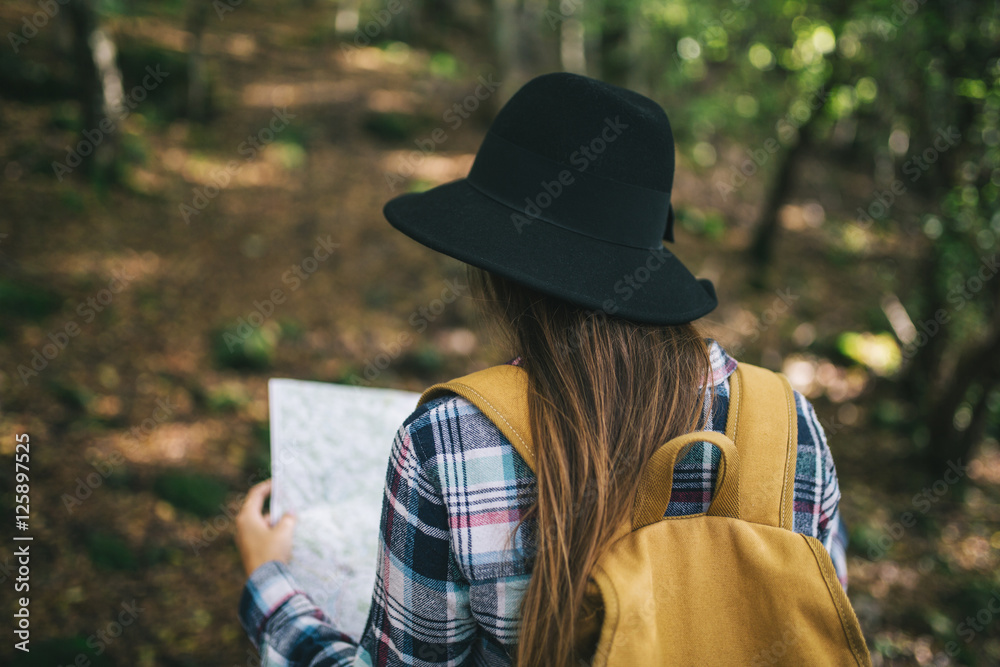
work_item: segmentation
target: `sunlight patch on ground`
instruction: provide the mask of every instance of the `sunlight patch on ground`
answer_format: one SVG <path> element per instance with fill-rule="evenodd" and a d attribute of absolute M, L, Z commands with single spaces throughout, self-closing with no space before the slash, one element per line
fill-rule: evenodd
<path fill-rule="evenodd" d="M 291 106 L 320 105 L 350 102 L 363 96 L 361 82 L 341 80 L 317 80 L 291 83 L 252 83 L 245 86 L 241 94 L 243 106 L 267 108 Z"/>
<path fill-rule="evenodd" d="M 368 95 L 368 108 L 374 111 L 382 113 L 394 112 L 401 113 L 413 113 L 416 109 L 419 97 L 411 91 L 385 90 L 373 90 Z"/>
<path fill-rule="evenodd" d="M 18 443 L 17 436 L 25 433 L 29 433 L 29 442 L 37 440 L 45 441 L 49 435 L 49 428 L 42 420 L 31 416 L 19 415 L 15 418 L 0 419 L 0 455 L 14 457 Z M 16 375 L 10 378 L 0 371 L 0 379 L 7 383 L 12 380 L 21 384 Z"/>
<path fill-rule="evenodd" d="M 116 437 L 116 447 L 129 462 L 140 464 L 176 463 L 185 462 L 189 464 L 204 458 L 206 442 L 226 438 L 230 428 L 222 420 L 204 419 L 196 423 L 165 423 L 158 426 L 147 436 L 138 440 L 126 431 Z"/>
<path fill-rule="evenodd" d="M 267 146 L 257 154 L 257 158 L 252 161 L 214 158 L 202 155 L 194 155 L 181 148 L 171 148 L 164 153 L 162 164 L 168 170 L 179 174 L 186 182 L 204 186 L 219 186 L 224 173 L 226 175 L 225 188 L 276 187 L 291 189 L 299 181 L 290 177 L 290 172 L 285 166 L 290 162 L 285 152 L 296 149 L 276 142 Z M 239 168 L 236 173 L 232 174 L 234 168 Z"/>
<path fill-rule="evenodd" d="M 425 52 L 409 48 L 397 42 L 385 50 L 366 46 L 359 47 L 349 42 L 344 42 L 338 52 L 336 57 L 338 64 L 346 70 L 354 70 L 390 72 L 408 71 L 412 72 L 425 71 L 428 65 L 429 57 Z"/>
<path fill-rule="evenodd" d="M 794 230 L 815 229 L 821 227 L 826 218 L 825 210 L 822 205 L 815 201 L 811 201 L 801 205 L 792 204 L 786 205 L 779 211 L 779 220 L 783 228 Z"/>
<path fill-rule="evenodd" d="M 380 168 L 387 174 L 396 175 L 403 178 L 425 181 L 435 185 L 466 177 L 476 156 L 472 153 L 453 155 L 427 155 L 418 150 L 398 150 L 386 152 L 385 156 L 381 161 Z"/>
<path fill-rule="evenodd" d="M 48 273 L 76 280 L 93 279 L 107 283 L 113 281 L 109 287 L 117 294 L 128 289 L 137 281 L 157 275 L 160 267 L 160 257 L 152 251 L 140 253 L 130 249 L 116 252 L 107 250 L 76 252 L 53 252 L 47 256 Z"/>
<path fill-rule="evenodd" d="M 873 236 L 867 231 L 862 229 L 855 225 L 851 225 L 843 227 L 840 239 L 844 248 L 850 252 L 857 253 L 861 253 L 867 250 L 873 245 L 874 241 Z"/>
<path fill-rule="evenodd" d="M 180 52 L 188 52 L 193 39 L 192 33 L 172 26 L 168 23 L 152 17 L 123 17 L 119 19 L 110 21 L 116 31 L 131 37 Z M 241 60 L 248 60 L 258 51 L 257 41 L 252 35 L 241 33 L 222 35 L 213 34 L 207 31 L 202 36 L 202 53 L 213 55 L 223 54 Z"/>
<path fill-rule="evenodd" d="M 126 172 L 123 177 L 125 184 L 131 189 L 139 193 L 148 195 L 161 192 L 168 186 L 168 182 L 164 179 L 162 174 L 139 166 L 132 166 L 126 170 Z"/>

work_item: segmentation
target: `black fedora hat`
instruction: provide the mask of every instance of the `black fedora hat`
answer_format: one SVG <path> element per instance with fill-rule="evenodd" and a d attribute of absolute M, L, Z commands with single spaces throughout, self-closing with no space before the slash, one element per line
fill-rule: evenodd
<path fill-rule="evenodd" d="M 638 322 L 660 324 L 685 324 L 710 312 L 718 305 L 714 288 L 709 280 L 697 280 L 661 241 L 673 241 L 673 215 L 670 199 L 674 168 L 674 142 L 668 118 L 661 107 L 641 94 L 579 75 L 553 72 L 528 81 L 500 110 L 481 145 L 468 177 L 423 192 L 404 194 L 385 203 L 384 215 L 394 227 L 430 248 L 574 304 Z"/>

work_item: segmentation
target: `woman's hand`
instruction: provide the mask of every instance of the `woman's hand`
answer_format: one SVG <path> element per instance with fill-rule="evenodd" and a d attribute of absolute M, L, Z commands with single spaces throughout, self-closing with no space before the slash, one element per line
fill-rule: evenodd
<path fill-rule="evenodd" d="M 235 520 L 236 528 L 235 539 L 247 577 L 261 565 L 272 560 L 288 562 L 291 555 L 292 539 L 295 523 L 295 515 L 285 514 L 273 528 L 270 524 L 269 514 L 262 514 L 264 500 L 270 495 L 272 480 L 268 479 L 255 485 L 249 490 L 242 507 Z"/>

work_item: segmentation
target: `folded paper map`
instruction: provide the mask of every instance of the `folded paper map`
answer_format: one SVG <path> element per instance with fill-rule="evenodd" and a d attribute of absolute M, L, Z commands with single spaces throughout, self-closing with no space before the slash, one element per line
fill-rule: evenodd
<path fill-rule="evenodd" d="M 272 480 L 271 515 L 272 523 L 291 510 L 298 516 L 289 568 L 299 584 L 333 621 L 337 629 L 359 639 L 366 623 L 375 579 L 379 526 L 387 467 L 393 439 L 400 425 L 415 409 L 420 394 L 404 391 L 272 378 L 268 383 L 269 397 Z"/>

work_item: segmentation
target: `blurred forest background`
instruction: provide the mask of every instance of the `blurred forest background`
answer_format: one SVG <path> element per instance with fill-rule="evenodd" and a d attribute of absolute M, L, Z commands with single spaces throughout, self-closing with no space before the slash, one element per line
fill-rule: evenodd
<path fill-rule="evenodd" d="M 526 79 L 562 68 L 633 88 L 661 102 L 671 118 L 677 141 L 678 253 L 695 274 L 715 280 L 722 305 L 701 323 L 738 358 L 782 371 L 815 403 L 836 458 L 850 537 L 850 594 L 877 665 L 1000 665 L 1000 279 L 996 278 L 1000 229 L 1000 3 L 984 1 L 632 0 L 298 0 L 252 1 L 20 0 L 0 3 L 0 346 L 0 448 L 6 468 L 0 486 L 4 508 L 14 507 L 14 435 L 31 434 L 32 660 L 0 646 L 4 664 L 66 664 L 172 666 L 259 664 L 235 616 L 243 577 L 232 538 L 232 517 L 250 484 L 269 475 L 266 379 L 276 376 L 412 389 L 504 360 L 481 338 L 459 263 L 425 249 L 389 227 L 380 212 L 387 198 L 464 176 L 493 114 Z M 14 561 L 9 539 L 0 548 L 2 586 L 13 587 Z M 15 596 L 3 594 L 2 614 L 10 620 Z M 141 609 L 122 627 L 123 603 Z"/>

